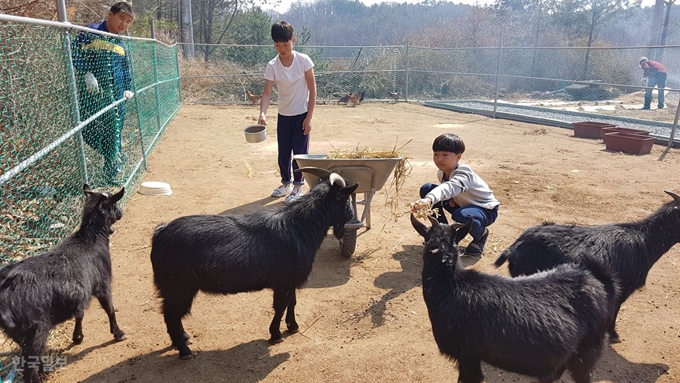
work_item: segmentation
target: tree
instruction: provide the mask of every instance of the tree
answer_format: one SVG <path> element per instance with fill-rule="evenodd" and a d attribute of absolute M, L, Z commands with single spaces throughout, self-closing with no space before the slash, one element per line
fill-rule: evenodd
<path fill-rule="evenodd" d="M 555 22 L 563 26 L 572 33 L 572 37 L 587 37 L 587 47 L 591 47 L 596 36 L 597 29 L 609 22 L 612 18 L 625 12 L 632 7 L 639 7 L 641 0 L 554 0 L 552 4 L 552 17 Z M 591 50 L 586 48 L 586 53 L 581 78 L 585 80 L 588 76 L 588 69 Z"/>
<path fill-rule="evenodd" d="M 211 55 L 216 48 L 210 44 L 221 44 L 227 35 L 234 22 L 236 16 L 240 10 L 246 10 L 256 6 L 256 4 L 266 5 L 272 2 L 269 0 L 194 0 L 192 7 L 193 22 L 196 27 L 194 29 L 198 38 L 195 42 L 206 44 L 204 50 L 204 58 L 206 62 L 209 61 Z"/>
<path fill-rule="evenodd" d="M 666 9 L 666 13 L 661 33 L 661 37 L 659 45 L 664 46 L 666 45 L 666 41 L 668 34 L 668 27 L 670 19 L 671 10 L 671 6 L 674 4 L 675 0 L 665 0 Z M 663 48 L 658 51 L 657 60 L 662 61 L 664 51 Z"/>

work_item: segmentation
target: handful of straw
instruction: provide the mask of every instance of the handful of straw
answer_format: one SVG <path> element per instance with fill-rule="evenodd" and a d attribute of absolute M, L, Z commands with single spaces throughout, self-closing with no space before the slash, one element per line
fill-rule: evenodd
<path fill-rule="evenodd" d="M 412 202 L 409 204 L 410 210 L 418 219 L 426 220 L 428 217 L 432 216 L 436 218 L 438 217 L 437 211 L 431 209 L 431 204 L 426 200 L 422 200 L 422 199 L 415 202 Z"/>

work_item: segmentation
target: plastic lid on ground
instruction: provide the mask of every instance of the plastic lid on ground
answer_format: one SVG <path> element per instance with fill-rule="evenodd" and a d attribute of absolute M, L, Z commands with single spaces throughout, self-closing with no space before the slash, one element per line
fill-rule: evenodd
<path fill-rule="evenodd" d="M 149 181 L 141 183 L 138 193 L 146 195 L 171 195 L 172 191 L 169 184 L 164 182 L 154 181 Z"/>

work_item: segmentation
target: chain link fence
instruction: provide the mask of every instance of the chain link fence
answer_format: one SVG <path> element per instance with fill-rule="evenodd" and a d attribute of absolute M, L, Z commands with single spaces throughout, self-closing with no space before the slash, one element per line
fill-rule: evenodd
<path fill-rule="evenodd" d="M 67 24 L 0 15 L 0 77 L 3 91 L 0 95 L 0 262 L 4 263 L 46 251 L 75 230 L 80 223 L 84 182 L 99 190 L 117 190 L 123 185 L 132 191 L 146 164 L 145 159 L 165 127 L 177 111 L 180 104 L 177 46 L 167 46 L 150 39 L 134 39 L 104 34 Z M 127 101 L 123 96 L 123 91 L 128 88 L 136 93 Z M 91 79 L 85 79 L 88 72 L 97 80 L 97 88 L 93 89 Z M 125 72 L 128 68 L 119 67 L 122 59 L 129 62 L 129 78 Z M 122 80 L 130 82 L 123 89 L 118 82 Z"/>
<path fill-rule="evenodd" d="M 668 106 L 676 108 L 678 99 L 676 88 L 680 83 L 680 46 L 652 47 L 541 47 L 433 48 L 406 46 L 370 46 L 350 47 L 296 46 L 295 50 L 308 54 L 315 63 L 318 100 L 323 103 L 336 102 L 348 93 L 364 93 L 366 101 L 391 101 L 395 99 L 413 101 L 474 100 L 520 102 L 539 104 L 546 101 L 570 102 L 576 105 L 616 103 L 618 98 L 627 96 L 642 105 L 644 88 L 640 83 L 643 74 L 637 63 L 641 56 L 656 57 L 669 70 L 666 85 Z M 246 90 L 260 95 L 264 84 L 263 74 L 266 63 L 277 55 L 272 46 L 259 46 L 207 45 L 195 44 L 193 57 L 182 59 L 182 87 L 187 101 L 207 103 L 247 103 Z"/>
<path fill-rule="evenodd" d="M 71 25 L 0 15 L 0 69 L 3 92 L 0 97 L 0 259 L 4 262 L 43 252 L 76 229 L 80 219 L 83 182 L 95 188 L 114 190 L 123 185 L 133 189 L 146 164 L 144 160 L 183 101 L 220 104 L 249 103 L 246 91 L 261 95 L 265 64 L 277 54 L 272 45 L 193 45 L 193 57 L 186 57 L 184 50 L 152 40 L 100 35 L 90 48 L 103 48 L 111 51 L 97 59 L 79 56 L 79 40 L 87 30 Z M 680 82 L 680 47 L 627 47 L 557 48 L 551 47 L 431 48 L 408 46 L 298 46 L 296 50 L 308 54 L 315 63 L 319 103 L 346 103 L 346 95 L 363 93 L 365 102 L 474 100 L 541 104 L 550 102 L 577 105 L 614 103 L 627 96 L 641 105 L 643 88 L 639 83 L 642 74 L 637 61 L 643 55 L 660 60 L 668 70 L 666 106 L 676 109 L 678 100 L 676 88 Z M 105 57 L 116 50 L 120 40 L 124 41 L 130 64 L 130 88 L 136 94 L 128 100 L 110 85 L 116 75 Z M 90 94 L 85 76 L 89 71 L 100 81 L 100 93 Z"/>

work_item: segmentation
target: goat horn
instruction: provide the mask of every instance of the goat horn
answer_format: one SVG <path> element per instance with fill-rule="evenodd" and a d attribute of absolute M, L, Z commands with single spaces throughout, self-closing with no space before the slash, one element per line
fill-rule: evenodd
<path fill-rule="evenodd" d="M 316 167 L 303 167 L 296 170 L 294 171 L 297 172 L 306 172 L 315 175 L 320 178 L 326 180 L 324 179 L 329 179 L 329 178 L 332 173 L 329 171 L 325 169 Z"/>
<path fill-rule="evenodd" d="M 345 187 L 346 186 L 346 182 L 345 181 L 339 174 L 335 173 L 331 173 L 329 177 L 329 182 L 330 180 L 331 185 L 337 185 L 341 187 Z"/>
<path fill-rule="evenodd" d="M 432 226 L 435 226 L 439 224 L 440 222 L 431 215 L 429 215 L 428 218 Z"/>
<path fill-rule="evenodd" d="M 671 196 L 676 202 L 680 202 L 680 196 L 675 193 L 671 191 L 665 190 L 665 192 Z"/>

